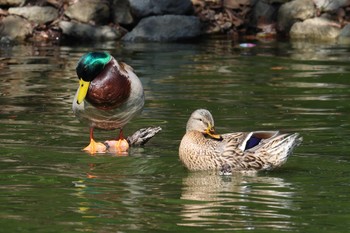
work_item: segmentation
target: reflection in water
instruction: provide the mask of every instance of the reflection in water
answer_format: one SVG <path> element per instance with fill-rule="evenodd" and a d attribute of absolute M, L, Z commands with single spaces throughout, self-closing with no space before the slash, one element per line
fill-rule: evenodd
<path fill-rule="evenodd" d="M 242 230 L 267 228 L 274 229 L 289 230 L 293 229 L 293 224 L 290 211 L 298 209 L 292 201 L 295 195 L 292 184 L 285 182 L 282 178 L 262 176 L 251 174 L 235 174 L 231 177 L 221 176 L 215 174 L 199 172 L 200 173 L 190 173 L 183 181 L 183 189 L 181 199 L 187 204 L 183 204 L 181 215 L 183 220 L 180 225 L 187 226 L 206 227 L 211 230 L 227 229 L 236 230 Z"/>

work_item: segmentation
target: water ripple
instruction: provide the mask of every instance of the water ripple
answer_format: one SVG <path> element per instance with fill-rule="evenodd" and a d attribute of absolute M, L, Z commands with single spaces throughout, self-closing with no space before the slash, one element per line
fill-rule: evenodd
<path fill-rule="evenodd" d="M 272 229 L 293 230 L 293 216 L 287 213 L 291 210 L 298 210 L 298 205 L 292 201 L 296 194 L 292 184 L 285 182 L 282 178 L 269 177 L 247 176 L 239 175 L 231 177 L 221 177 L 216 174 L 200 173 L 192 173 L 183 180 L 184 187 L 181 197 L 186 203 L 182 205 L 181 215 L 184 219 L 178 225 L 189 226 L 206 227 L 211 230 L 223 230 Z M 218 226 L 222 225 L 222 228 L 212 227 L 213 225 Z"/>

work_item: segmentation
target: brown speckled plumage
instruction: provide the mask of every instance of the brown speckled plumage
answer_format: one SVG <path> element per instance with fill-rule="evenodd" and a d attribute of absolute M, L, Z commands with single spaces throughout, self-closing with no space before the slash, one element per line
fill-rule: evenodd
<path fill-rule="evenodd" d="M 203 109 L 199 109 L 192 114 L 187 124 L 187 128 L 186 133 L 183 137 L 179 149 L 179 156 L 184 165 L 190 170 L 219 170 L 228 165 L 234 171 L 249 171 L 270 170 L 280 166 L 286 162 L 287 158 L 292 152 L 293 148 L 299 144 L 302 140 L 297 133 L 291 134 L 282 134 L 277 131 L 267 131 L 245 132 L 230 133 L 221 135 L 221 138 L 214 138 L 206 133 L 206 129 L 214 126 L 214 121 L 209 111 Z M 247 141 L 253 136 L 262 140 L 258 144 L 250 148 L 246 148 Z"/>

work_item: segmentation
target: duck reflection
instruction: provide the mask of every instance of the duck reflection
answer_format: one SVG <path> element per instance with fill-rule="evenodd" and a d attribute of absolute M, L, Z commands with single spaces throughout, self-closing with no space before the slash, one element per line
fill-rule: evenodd
<path fill-rule="evenodd" d="M 295 195 L 295 191 L 292 184 L 284 181 L 282 178 L 275 177 L 261 176 L 254 174 L 236 174 L 232 176 L 220 176 L 215 173 L 201 172 L 199 173 L 191 173 L 183 179 L 183 187 L 181 199 L 185 201 L 181 211 L 182 221 L 178 225 L 187 226 L 205 227 L 211 230 L 228 229 L 232 230 L 263 229 L 269 228 L 274 229 L 289 230 L 293 229 L 293 225 L 291 213 L 298 208 L 292 200 Z"/>

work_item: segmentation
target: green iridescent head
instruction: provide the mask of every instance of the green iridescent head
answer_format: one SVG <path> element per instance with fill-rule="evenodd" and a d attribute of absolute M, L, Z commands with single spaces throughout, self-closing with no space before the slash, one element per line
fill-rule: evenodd
<path fill-rule="evenodd" d="M 89 52 L 82 56 L 78 63 L 77 67 L 76 68 L 76 72 L 78 76 L 78 78 L 84 80 L 82 81 L 90 82 L 103 70 L 105 66 L 111 59 L 112 58 L 110 54 L 106 52 Z"/>

